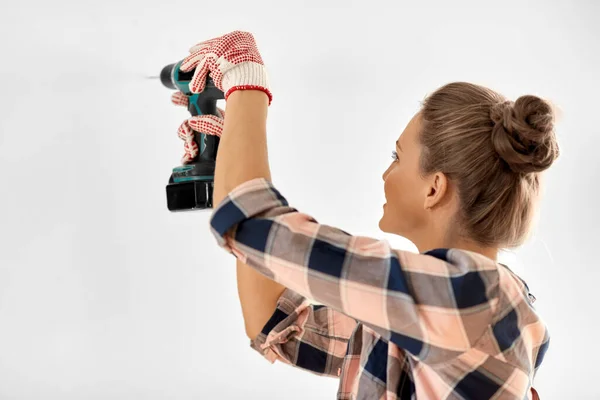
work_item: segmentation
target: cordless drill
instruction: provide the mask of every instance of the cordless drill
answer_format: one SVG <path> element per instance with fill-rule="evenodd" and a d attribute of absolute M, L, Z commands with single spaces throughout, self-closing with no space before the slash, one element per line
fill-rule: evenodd
<path fill-rule="evenodd" d="M 173 168 L 169 183 L 166 187 L 167 203 L 168 209 L 173 212 L 180 211 L 190 211 L 210 209 L 214 207 L 212 203 L 216 157 L 220 138 L 217 136 L 194 132 L 194 139 L 199 150 L 197 156 L 187 164 Z M 205 89 L 200 93 L 192 93 L 189 88 L 189 84 L 193 76 L 195 70 L 184 72 L 180 70 L 182 61 L 165 66 L 160 73 L 160 80 L 165 87 L 183 92 L 189 98 L 188 109 L 192 116 L 212 114 L 218 116 L 216 104 L 217 100 L 224 99 L 224 93 L 216 87 L 212 78 L 208 75 Z"/>

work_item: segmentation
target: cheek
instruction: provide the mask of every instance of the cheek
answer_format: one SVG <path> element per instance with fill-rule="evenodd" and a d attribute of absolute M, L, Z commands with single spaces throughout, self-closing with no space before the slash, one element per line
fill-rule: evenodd
<path fill-rule="evenodd" d="M 388 196 L 388 203 L 391 203 L 395 213 L 400 214 L 408 218 L 415 217 L 417 216 L 415 214 L 419 212 L 419 208 L 422 204 L 421 195 L 420 196 L 421 189 L 419 178 L 401 170 L 397 170 L 392 173 L 386 183 L 386 192 Z"/>

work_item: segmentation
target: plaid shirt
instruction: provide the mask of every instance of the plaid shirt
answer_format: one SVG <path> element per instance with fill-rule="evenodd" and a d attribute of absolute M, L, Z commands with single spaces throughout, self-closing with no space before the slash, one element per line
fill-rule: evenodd
<path fill-rule="evenodd" d="M 457 249 L 438 249 L 422 254 L 392 249 L 387 241 L 352 235 L 339 229 L 318 223 L 315 219 L 292 208 L 271 182 L 261 177 L 238 185 L 214 210 L 209 224 L 220 246 L 244 263 L 287 288 L 279 299 L 276 310 L 259 335 L 250 345 L 272 363 L 277 360 L 322 376 L 340 377 L 337 399 L 531 399 L 533 379 L 549 345 L 548 330 L 532 306 L 533 299 L 525 283 L 505 266 L 476 253 Z"/>

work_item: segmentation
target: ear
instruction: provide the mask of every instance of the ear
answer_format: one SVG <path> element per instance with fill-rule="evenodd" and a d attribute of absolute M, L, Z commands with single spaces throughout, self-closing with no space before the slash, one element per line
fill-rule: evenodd
<path fill-rule="evenodd" d="M 444 173 L 436 172 L 427 179 L 429 184 L 427 188 L 427 191 L 424 203 L 424 209 L 431 209 L 436 206 L 441 204 L 448 191 L 448 180 Z"/>

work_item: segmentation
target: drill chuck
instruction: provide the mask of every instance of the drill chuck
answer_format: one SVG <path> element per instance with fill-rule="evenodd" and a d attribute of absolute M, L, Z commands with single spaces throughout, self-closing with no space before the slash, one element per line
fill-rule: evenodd
<path fill-rule="evenodd" d="M 160 76 L 160 80 L 163 85 L 169 89 L 178 90 L 178 88 L 173 82 L 173 74 L 175 69 L 176 63 L 175 63 L 165 66 L 161 71 Z"/>

